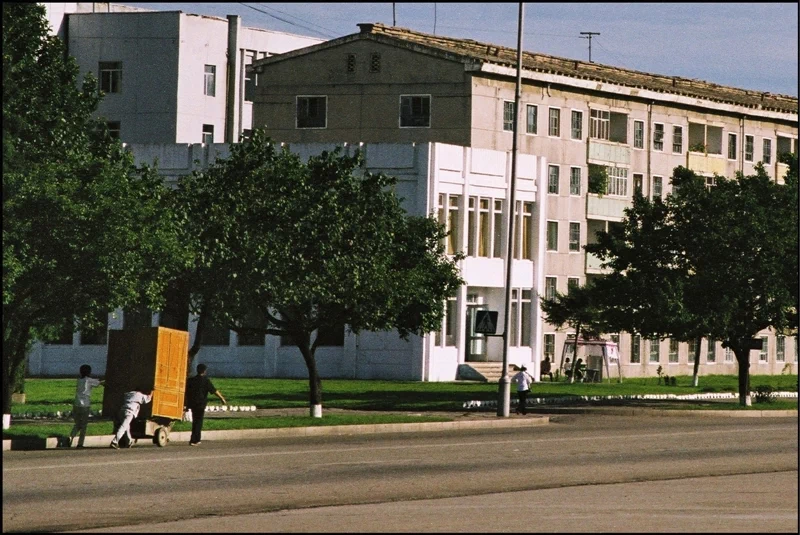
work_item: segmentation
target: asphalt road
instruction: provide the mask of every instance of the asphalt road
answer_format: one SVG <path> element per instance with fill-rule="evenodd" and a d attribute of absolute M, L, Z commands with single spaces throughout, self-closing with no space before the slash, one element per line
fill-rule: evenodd
<path fill-rule="evenodd" d="M 552 417 L 552 424 L 530 428 L 210 442 L 196 448 L 181 444 L 158 448 L 15 451 L 3 453 L 3 531 L 65 531 L 107 527 L 107 531 L 211 532 L 322 531 L 684 531 L 797 532 L 798 427 L 796 418 L 702 418 L 579 415 Z"/>

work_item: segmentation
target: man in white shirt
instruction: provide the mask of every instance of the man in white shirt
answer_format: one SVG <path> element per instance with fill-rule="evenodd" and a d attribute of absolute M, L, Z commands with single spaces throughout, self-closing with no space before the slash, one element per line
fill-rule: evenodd
<path fill-rule="evenodd" d="M 519 399 L 517 408 L 515 413 L 526 415 L 526 408 L 527 396 L 530 391 L 530 386 L 533 381 L 533 377 L 527 373 L 525 366 L 521 366 L 519 372 L 511 379 L 517 383 L 517 390 Z"/>
<path fill-rule="evenodd" d="M 77 448 L 83 448 L 90 413 L 91 393 L 93 388 L 104 384 L 104 382 L 94 378 L 90 377 L 92 369 L 87 363 L 80 367 L 80 377 L 77 382 L 76 392 L 74 400 L 72 412 L 75 424 L 70 433 L 69 440 L 67 447 L 71 447 L 74 436 L 79 435 Z"/>
<path fill-rule="evenodd" d="M 132 421 L 140 412 L 141 406 L 152 401 L 152 390 L 139 389 L 125 393 L 122 406 L 118 417 L 121 422 L 110 445 L 111 448 L 118 449 L 121 438 L 127 434 L 129 443 L 133 440 L 130 434 L 130 425 Z"/>

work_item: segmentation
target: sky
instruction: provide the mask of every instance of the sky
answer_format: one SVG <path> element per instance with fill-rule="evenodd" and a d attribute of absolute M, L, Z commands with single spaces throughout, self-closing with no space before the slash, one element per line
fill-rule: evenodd
<path fill-rule="evenodd" d="M 651 73 L 697 79 L 740 88 L 798 96 L 798 3 L 524 3 L 523 50 L 573 59 L 589 61 L 589 40 L 579 32 L 593 32 L 591 43 L 592 62 Z M 469 39 L 513 48 L 517 46 L 518 3 L 326 3 L 141 3 L 115 2 L 122 4 L 158 10 L 180 10 L 184 12 L 224 17 L 229 14 L 241 15 L 242 25 L 329 39 L 359 32 L 356 24 L 376 22 L 443 36 Z"/>

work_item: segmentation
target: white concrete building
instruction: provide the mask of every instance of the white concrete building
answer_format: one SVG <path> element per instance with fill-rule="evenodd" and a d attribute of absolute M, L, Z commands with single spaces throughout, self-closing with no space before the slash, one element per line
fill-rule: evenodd
<path fill-rule="evenodd" d="M 257 59 L 320 43 L 321 39 L 242 26 L 240 16 L 230 15 L 226 19 L 177 11 L 153 11 L 106 3 L 45 3 L 52 31 L 61 36 L 67 46 L 68 53 L 76 59 L 82 76 L 87 72 L 93 73 L 106 94 L 98 109 L 97 115 L 105 118 L 111 130 L 125 143 L 193 143 L 236 142 L 252 128 L 252 97 L 259 76 L 247 74 L 244 67 Z"/>

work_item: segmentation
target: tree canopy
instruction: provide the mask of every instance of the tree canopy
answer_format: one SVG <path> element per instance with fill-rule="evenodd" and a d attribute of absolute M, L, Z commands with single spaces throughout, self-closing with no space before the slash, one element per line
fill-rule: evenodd
<path fill-rule="evenodd" d="M 137 170 L 130 155 L 119 142 L 110 138 L 102 122 L 91 118 L 101 97 L 93 77 L 87 75 L 80 90 L 77 85 L 78 69 L 73 59 L 65 55 L 62 41 L 49 34 L 43 5 L 7 3 L 3 5 L 3 322 L 4 331 L 3 368 L 4 411 L 8 413 L 11 391 L 22 386 L 14 383 L 33 341 L 49 337 L 75 318 L 75 329 L 96 326 L 99 313 L 120 306 L 142 302 L 154 306 L 161 298 L 164 281 L 182 258 L 174 220 L 170 217 L 168 189 L 151 169 Z"/>
<path fill-rule="evenodd" d="M 798 219 L 797 156 L 784 156 L 790 166 L 783 185 L 771 179 L 760 165 L 756 166 L 756 174 L 729 179 L 717 176 L 715 186 L 707 186 L 705 179 L 682 167 L 676 168 L 672 178 L 673 192 L 663 201 L 637 197 L 621 225 L 606 233 L 598 233 L 598 243 L 586 246 L 586 250 L 599 255 L 614 272 L 597 280 L 597 290 L 603 295 L 612 296 L 605 307 L 607 321 L 618 328 L 652 337 L 671 337 L 686 341 L 704 336 L 721 341 L 735 352 L 739 366 L 740 403 L 747 404 L 750 341 L 759 331 L 768 328 L 779 330 L 797 330 L 798 240 Z"/>
<path fill-rule="evenodd" d="M 392 188 L 396 179 L 364 171 L 362 155 L 347 156 L 338 148 L 303 161 L 287 149 L 273 144 L 259 128 L 249 141 L 231 146 L 231 155 L 178 182 L 178 196 L 186 224 L 184 238 L 196 252 L 196 263 L 189 277 L 195 311 L 224 325 L 241 334 L 268 334 L 288 337 L 298 348 L 309 371 L 311 410 L 321 406 L 321 388 L 315 357 L 320 331 L 348 327 L 351 332 L 397 330 L 401 337 L 428 332 L 440 328 L 444 302 L 462 283 L 455 260 L 444 253 L 444 230 L 433 218 L 407 215 Z"/>

